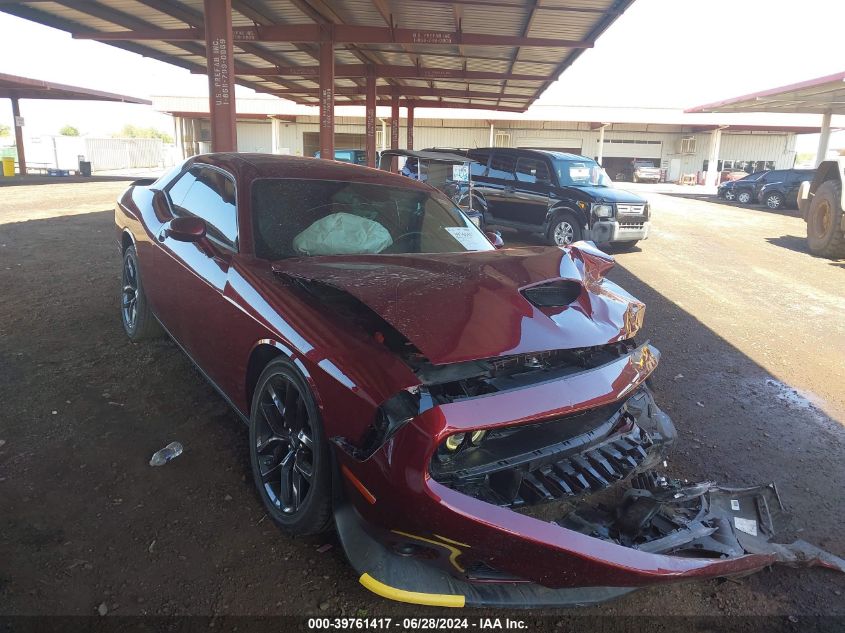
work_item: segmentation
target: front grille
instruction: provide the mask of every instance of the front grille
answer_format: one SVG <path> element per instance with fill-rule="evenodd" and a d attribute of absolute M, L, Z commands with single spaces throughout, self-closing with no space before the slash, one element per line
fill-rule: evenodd
<path fill-rule="evenodd" d="M 641 230 L 644 226 L 644 221 L 632 221 L 619 221 L 619 228 L 623 230 Z"/>
<path fill-rule="evenodd" d="M 478 477 L 461 477 L 462 473 L 455 473 L 452 477 L 434 476 L 436 480 L 462 493 L 496 505 L 517 508 L 597 492 L 628 476 L 640 468 L 656 447 L 649 434 L 634 423 L 630 430 L 573 452 L 568 455 L 559 455 L 550 459 L 542 459 L 538 452 L 538 461 L 515 467 L 508 467 L 506 458 L 499 462 L 505 467 Z"/>
<path fill-rule="evenodd" d="M 618 215 L 627 215 L 640 216 L 644 214 L 645 205 L 639 204 L 617 204 L 616 206 Z"/>

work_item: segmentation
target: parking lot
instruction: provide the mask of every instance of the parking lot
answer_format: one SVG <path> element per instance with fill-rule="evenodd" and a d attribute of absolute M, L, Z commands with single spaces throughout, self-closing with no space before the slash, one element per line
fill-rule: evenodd
<path fill-rule="evenodd" d="M 378 615 L 436 613 L 434 609 L 384 601 L 361 588 L 332 536 L 291 541 L 267 521 L 251 481 L 245 428 L 170 340 L 135 346 L 124 337 L 118 313 L 118 261 L 111 205 L 126 182 L 0 187 L 0 399 L 4 421 L 0 450 L 0 614 L 95 614 L 99 608 L 118 614 L 279 614 Z M 776 481 L 782 498 L 794 514 L 798 536 L 844 557 L 845 407 L 845 263 L 815 258 L 804 252 L 804 224 L 794 211 L 734 206 L 703 196 L 653 192 L 631 185 L 647 194 L 654 210 L 653 236 L 632 252 L 620 252 L 611 278 L 647 304 L 645 334 L 664 354 L 655 382 L 656 398 L 677 424 L 681 439 L 667 468 L 672 476 L 743 486 Z M 636 592 L 614 603 L 577 612 L 600 614 L 782 615 L 788 627 L 811 615 L 845 615 L 845 578 L 831 571 L 779 568 L 738 580 L 669 586 Z M 150 455 L 173 439 L 184 443 L 185 454 L 161 469 L 147 466 Z M 505 233 L 506 246 L 535 240 Z"/>

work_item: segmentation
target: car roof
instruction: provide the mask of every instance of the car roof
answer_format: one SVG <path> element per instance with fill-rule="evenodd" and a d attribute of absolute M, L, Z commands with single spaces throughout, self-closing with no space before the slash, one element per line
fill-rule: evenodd
<path fill-rule="evenodd" d="M 484 147 L 469 151 L 493 151 L 504 154 L 544 156 L 555 159 L 564 160 L 593 160 L 587 157 L 570 153 L 544 149 L 511 148 L 491 147 Z"/>
<path fill-rule="evenodd" d="M 243 178 L 250 180 L 266 178 L 298 178 L 308 180 L 336 180 L 368 183 L 431 191 L 431 187 L 419 181 L 385 171 L 345 162 L 296 156 L 255 153 L 229 152 L 231 153 L 214 153 L 197 155 L 188 160 L 190 164 L 207 164 L 225 169 Z"/>

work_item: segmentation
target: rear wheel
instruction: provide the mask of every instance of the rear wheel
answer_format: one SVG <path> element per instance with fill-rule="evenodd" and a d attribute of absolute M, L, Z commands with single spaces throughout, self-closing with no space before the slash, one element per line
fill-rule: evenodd
<path fill-rule="evenodd" d="M 131 341 L 139 341 L 155 337 L 161 334 L 161 327 L 152 312 L 143 289 L 135 246 L 129 246 L 124 253 L 121 281 L 121 318 L 124 330 Z"/>
<path fill-rule="evenodd" d="M 556 216 L 548 230 L 546 237 L 549 244 L 555 246 L 567 246 L 582 239 L 582 231 L 579 223 L 573 214 L 567 213 L 563 213 Z"/>
<path fill-rule="evenodd" d="M 749 204 L 752 199 L 751 192 L 743 191 L 737 194 L 737 201 L 743 204 Z"/>
<path fill-rule="evenodd" d="M 774 210 L 779 209 L 783 207 L 785 202 L 784 196 L 778 192 L 770 192 L 765 195 L 764 200 L 765 205 L 769 208 Z"/>
<path fill-rule="evenodd" d="M 269 516 L 284 530 L 295 535 L 317 534 L 330 528 L 332 516 L 330 455 L 314 398 L 306 382 L 294 364 L 286 358 L 277 358 L 269 363 L 259 378 L 253 397 L 250 420 L 250 453 L 255 484 Z"/>
<path fill-rule="evenodd" d="M 840 258 L 845 257 L 845 233 L 842 229 L 843 210 L 841 205 L 842 183 L 835 181 L 828 181 L 821 184 L 812 199 L 807 219 L 807 236 L 808 248 L 812 254 L 829 258 Z"/>

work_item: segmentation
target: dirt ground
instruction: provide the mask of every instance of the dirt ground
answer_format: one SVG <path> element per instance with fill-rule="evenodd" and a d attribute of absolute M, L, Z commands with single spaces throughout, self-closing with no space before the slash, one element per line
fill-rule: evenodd
<path fill-rule="evenodd" d="M 123 334 L 118 313 L 118 260 L 111 207 L 125 182 L 0 187 L 0 615 L 94 615 L 100 606 L 117 615 L 307 614 L 361 616 L 443 614 L 435 609 L 384 601 L 361 587 L 332 536 L 295 540 L 285 537 L 266 519 L 250 477 L 245 428 L 171 341 L 133 346 Z M 611 278 L 647 303 L 645 335 L 664 353 L 656 379 L 656 398 L 677 424 L 681 439 L 668 467 L 671 475 L 740 485 L 776 482 L 805 539 L 845 557 L 845 459 L 845 263 L 813 258 L 803 250 L 804 224 L 794 215 L 649 192 L 654 212 L 654 236 L 632 252 L 619 253 Z M 772 615 L 798 631 L 811 615 L 845 615 L 845 576 L 824 570 L 777 568 L 734 581 L 711 581 L 643 590 L 601 607 L 554 613 L 563 623 L 579 615 Z M 148 467 L 149 455 L 174 439 L 184 443 L 185 454 L 163 468 Z"/>

